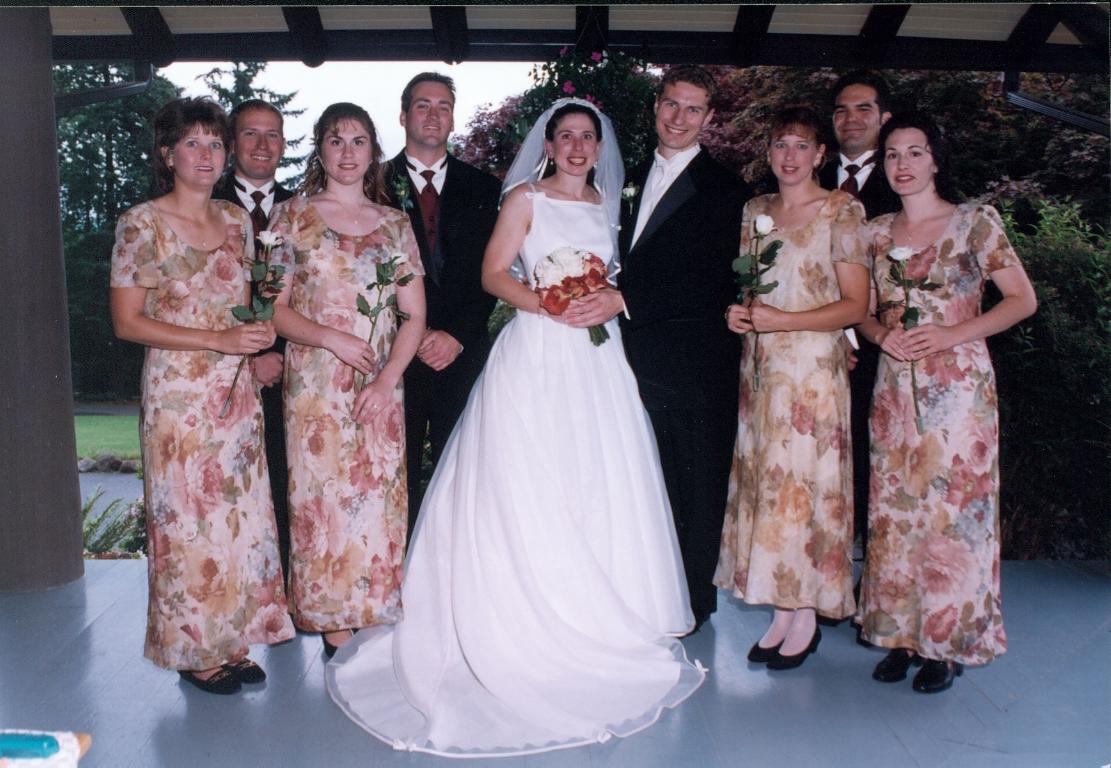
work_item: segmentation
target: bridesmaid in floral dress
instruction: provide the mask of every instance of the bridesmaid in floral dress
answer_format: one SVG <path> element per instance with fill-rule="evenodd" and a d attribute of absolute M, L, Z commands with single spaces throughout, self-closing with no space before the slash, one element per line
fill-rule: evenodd
<path fill-rule="evenodd" d="M 872 458 L 868 548 L 858 615 L 863 639 L 892 651 L 876 666 L 873 677 L 883 683 L 905 679 L 910 664 L 923 663 L 912 684 L 915 691 L 930 693 L 948 689 L 965 664 L 984 664 L 1007 649 L 1000 601 L 998 425 L 995 382 L 985 338 L 1008 328 L 1036 311 L 1036 296 L 993 207 L 970 203 L 955 205 L 949 180 L 949 145 L 935 123 L 926 115 L 910 114 L 891 118 L 879 137 L 885 172 L 893 190 L 901 196 L 902 211 L 872 220 L 867 230 L 874 263 L 874 316 L 859 327 L 866 337 L 883 348 L 870 419 Z M 982 292 L 990 278 L 1004 298 L 981 315 Z M 916 322 L 904 329 L 906 302 L 918 313 Z M 894 282 L 899 270 L 912 285 L 907 292 Z"/>
<path fill-rule="evenodd" d="M 402 373 L 415 354 L 425 328 L 425 306 L 419 254 L 407 215 L 381 204 L 386 199 L 379 143 L 370 116 L 355 104 L 341 103 L 329 106 L 314 127 L 314 148 L 299 195 L 274 208 L 270 228 L 284 239 L 274 257 L 287 266 L 287 280 L 275 313 L 275 326 L 288 340 L 284 391 L 290 498 L 291 544 L 289 588 L 296 626 L 321 633 L 329 658 L 358 628 L 400 620 L 400 584 L 407 519 Z M 370 308 L 383 307 L 374 321 L 356 308 L 361 294 Z M 388 284 L 380 291 L 372 286 L 381 274 Z"/>
<path fill-rule="evenodd" d="M 111 312 L 117 336 L 147 346 L 142 382 L 141 443 L 147 516 L 149 600 L 145 655 L 161 667 L 179 670 L 182 677 L 203 690 L 224 695 L 239 690 L 242 682 L 260 682 L 266 675 L 247 655 L 249 643 L 274 643 L 294 637 L 283 590 L 276 531 L 262 439 L 263 421 L 257 385 L 249 375 L 239 377 L 232 393 L 230 412 L 220 415 L 241 359 L 272 344 L 275 332 L 269 323 L 240 324 L 230 311 L 250 298 L 246 271 L 253 259 L 253 238 L 247 213 L 228 202 L 210 200 L 212 189 L 224 169 L 229 131 L 225 114 L 215 103 L 202 99 L 182 99 L 168 103 L 154 116 L 155 146 L 151 156 L 158 186 L 166 194 L 128 210 L 118 221 L 111 273 Z"/>
<path fill-rule="evenodd" d="M 739 423 L 722 544 L 714 582 L 748 603 L 774 605 L 772 624 L 749 652 L 748 660 L 776 669 L 796 668 L 815 650 L 820 639 L 816 613 L 838 620 L 853 613 L 851 549 L 853 513 L 847 349 L 842 329 L 863 319 L 868 306 L 867 257 L 860 236 L 865 214 L 862 205 L 846 192 L 822 190 L 815 178 L 826 148 L 820 141 L 822 122 L 809 108 L 789 108 L 777 114 L 769 132 L 768 159 L 780 192 L 755 198 L 744 206 L 741 253 L 750 253 L 757 216 L 774 219 L 775 229 L 761 246 L 761 252 L 771 242 L 782 242 L 775 263 L 760 281 L 779 285 L 747 307 L 734 303 L 726 313 L 729 329 L 746 335 L 742 361 Z"/>

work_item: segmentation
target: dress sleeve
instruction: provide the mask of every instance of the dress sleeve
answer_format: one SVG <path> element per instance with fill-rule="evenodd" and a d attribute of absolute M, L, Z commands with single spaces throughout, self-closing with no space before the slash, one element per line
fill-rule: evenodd
<path fill-rule="evenodd" d="M 989 205 L 979 205 L 973 212 L 973 221 L 969 231 L 969 244 L 985 276 L 999 269 L 1021 265 L 1021 261 L 1007 237 L 1001 217 L 995 208 Z"/>
<path fill-rule="evenodd" d="M 757 201 L 757 197 L 747 201 L 743 206 L 742 213 L 741 228 L 739 242 L 739 251 L 738 255 L 748 253 L 751 246 L 752 234 L 752 223 L 756 213 L 753 208 Z"/>
<path fill-rule="evenodd" d="M 280 243 L 271 250 L 271 265 L 283 265 L 286 275 L 290 275 L 295 262 L 293 241 L 295 236 L 293 231 L 295 214 L 293 210 L 297 197 L 293 197 L 274 206 L 271 213 L 268 230 L 281 237 Z"/>
<path fill-rule="evenodd" d="M 129 287 L 156 288 L 159 284 L 161 276 L 157 243 L 157 232 L 153 214 L 147 206 L 136 206 L 123 214 L 118 221 L 115 234 L 116 238 L 111 260 L 110 287 Z"/>
<path fill-rule="evenodd" d="M 405 257 L 398 271 L 398 277 L 410 274 L 420 277 L 424 277 L 425 271 L 420 257 L 419 248 L 408 215 L 402 213 L 398 218 L 399 222 L 398 231 L 398 247 Z"/>
<path fill-rule="evenodd" d="M 870 261 L 865 234 L 865 210 L 862 204 L 851 196 L 846 194 L 846 200 L 838 204 L 831 226 L 831 252 L 833 261 L 853 264 L 870 267 Z"/>

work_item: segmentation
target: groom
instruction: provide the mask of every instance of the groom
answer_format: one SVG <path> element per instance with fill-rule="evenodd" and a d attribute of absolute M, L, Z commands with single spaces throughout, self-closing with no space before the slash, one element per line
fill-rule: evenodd
<path fill-rule="evenodd" d="M 428 326 L 415 358 L 404 374 L 408 488 L 408 533 L 412 534 L 422 498 L 422 451 L 426 434 L 431 448 L 431 463 L 434 468 L 492 346 L 486 324 L 496 300 L 481 288 L 481 266 L 485 248 L 497 217 L 501 183 L 496 178 L 454 158 L 446 150 L 452 129 L 455 91 L 451 77 L 429 71 L 415 76 L 402 91 L 400 121 L 405 131 L 405 147 L 388 165 L 386 180 L 391 205 L 408 213 L 425 271 L 425 287 Z"/>
<path fill-rule="evenodd" d="M 626 353 L 654 429 L 682 556 L 697 630 L 716 609 L 716 589 L 712 582 L 718 556 L 736 428 L 740 340 L 727 330 L 723 316 L 736 294 L 731 264 L 738 254 L 742 207 L 749 195 L 744 184 L 698 145 L 699 132 L 712 118 L 716 85 L 710 73 L 697 65 L 672 66 L 658 86 L 654 109 L 658 144 L 652 158 L 632 173 L 625 187 L 635 196 L 621 207 L 619 292 L 610 293 L 609 317 L 624 309 L 621 325 Z"/>

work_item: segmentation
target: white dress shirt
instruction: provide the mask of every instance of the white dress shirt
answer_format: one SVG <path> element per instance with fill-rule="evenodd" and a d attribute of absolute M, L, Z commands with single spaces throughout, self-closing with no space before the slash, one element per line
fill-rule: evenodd
<path fill-rule="evenodd" d="M 272 179 L 261 186 L 257 186 L 250 181 L 235 174 L 234 178 L 236 183 L 234 187 L 237 195 L 247 212 L 253 210 L 255 202 L 251 194 L 256 191 L 262 192 L 266 197 L 259 204 L 264 212 L 268 217 L 274 204 L 274 197 L 275 181 Z"/>
<path fill-rule="evenodd" d="M 437 193 L 441 193 L 446 178 L 447 154 L 431 166 L 426 166 L 420 161 L 406 154 L 407 169 L 415 195 L 419 196 L 428 182 L 421 174 L 423 171 L 430 170 L 435 174 L 431 181 Z"/>
<path fill-rule="evenodd" d="M 687 167 L 700 150 L 701 146 L 697 142 L 690 147 L 681 151 L 670 158 L 664 158 L 657 149 L 654 153 L 654 162 L 647 177 L 633 237 L 631 243 L 636 243 L 643 231 L 655 208 L 674 181 Z"/>

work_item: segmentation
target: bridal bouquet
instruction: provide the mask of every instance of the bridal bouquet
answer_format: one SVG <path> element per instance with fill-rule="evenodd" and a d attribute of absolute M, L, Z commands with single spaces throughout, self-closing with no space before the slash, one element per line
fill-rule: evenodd
<path fill-rule="evenodd" d="M 590 252 L 570 247 L 564 247 L 555 250 L 537 263 L 533 273 L 541 307 L 553 315 L 562 315 L 571 301 L 602 290 L 609 287 L 606 266 L 599 257 Z M 596 347 L 609 339 L 609 333 L 602 324 L 588 328 L 590 340 Z"/>
<path fill-rule="evenodd" d="M 762 214 L 756 216 L 752 224 L 752 235 L 749 246 L 749 252 L 741 255 L 733 261 L 732 268 L 737 275 L 738 295 L 738 302 L 748 308 L 756 296 L 768 293 L 778 286 L 778 280 L 761 284 L 761 277 L 773 266 L 783 241 L 776 241 L 762 249 L 762 241 L 776 229 L 772 216 Z M 754 372 L 753 389 L 760 390 L 760 374 L 759 361 L 755 353 L 759 343 L 759 336 L 754 331 Z"/>
<path fill-rule="evenodd" d="M 901 324 L 904 330 L 908 330 L 916 326 L 920 315 L 919 309 L 911 304 L 911 291 L 916 289 L 923 291 L 937 290 L 941 286 L 928 280 L 929 270 L 938 255 L 932 247 L 923 252 L 918 252 L 913 248 L 905 246 L 893 247 L 887 255 L 891 263 L 888 279 L 897 288 L 901 288 L 903 295 L 903 301 L 891 301 L 880 304 L 877 310 L 881 312 L 902 306 Z M 916 367 L 913 359 L 910 363 L 912 397 L 915 414 L 916 429 L 919 435 L 924 434 L 924 420 L 921 414 L 917 394 Z"/>
<path fill-rule="evenodd" d="M 255 261 L 250 269 L 250 276 L 255 288 L 250 306 L 240 305 L 233 307 L 231 311 L 234 317 L 244 323 L 265 322 L 273 317 L 275 300 L 283 287 L 284 265 L 271 265 L 271 251 L 282 242 L 282 237 L 277 233 L 270 230 L 264 230 L 258 234 L 258 240 L 263 248 L 262 258 Z M 218 417 L 225 418 L 230 411 L 236 384 L 247 359 L 246 355 L 240 359 L 228 393 Z"/>

